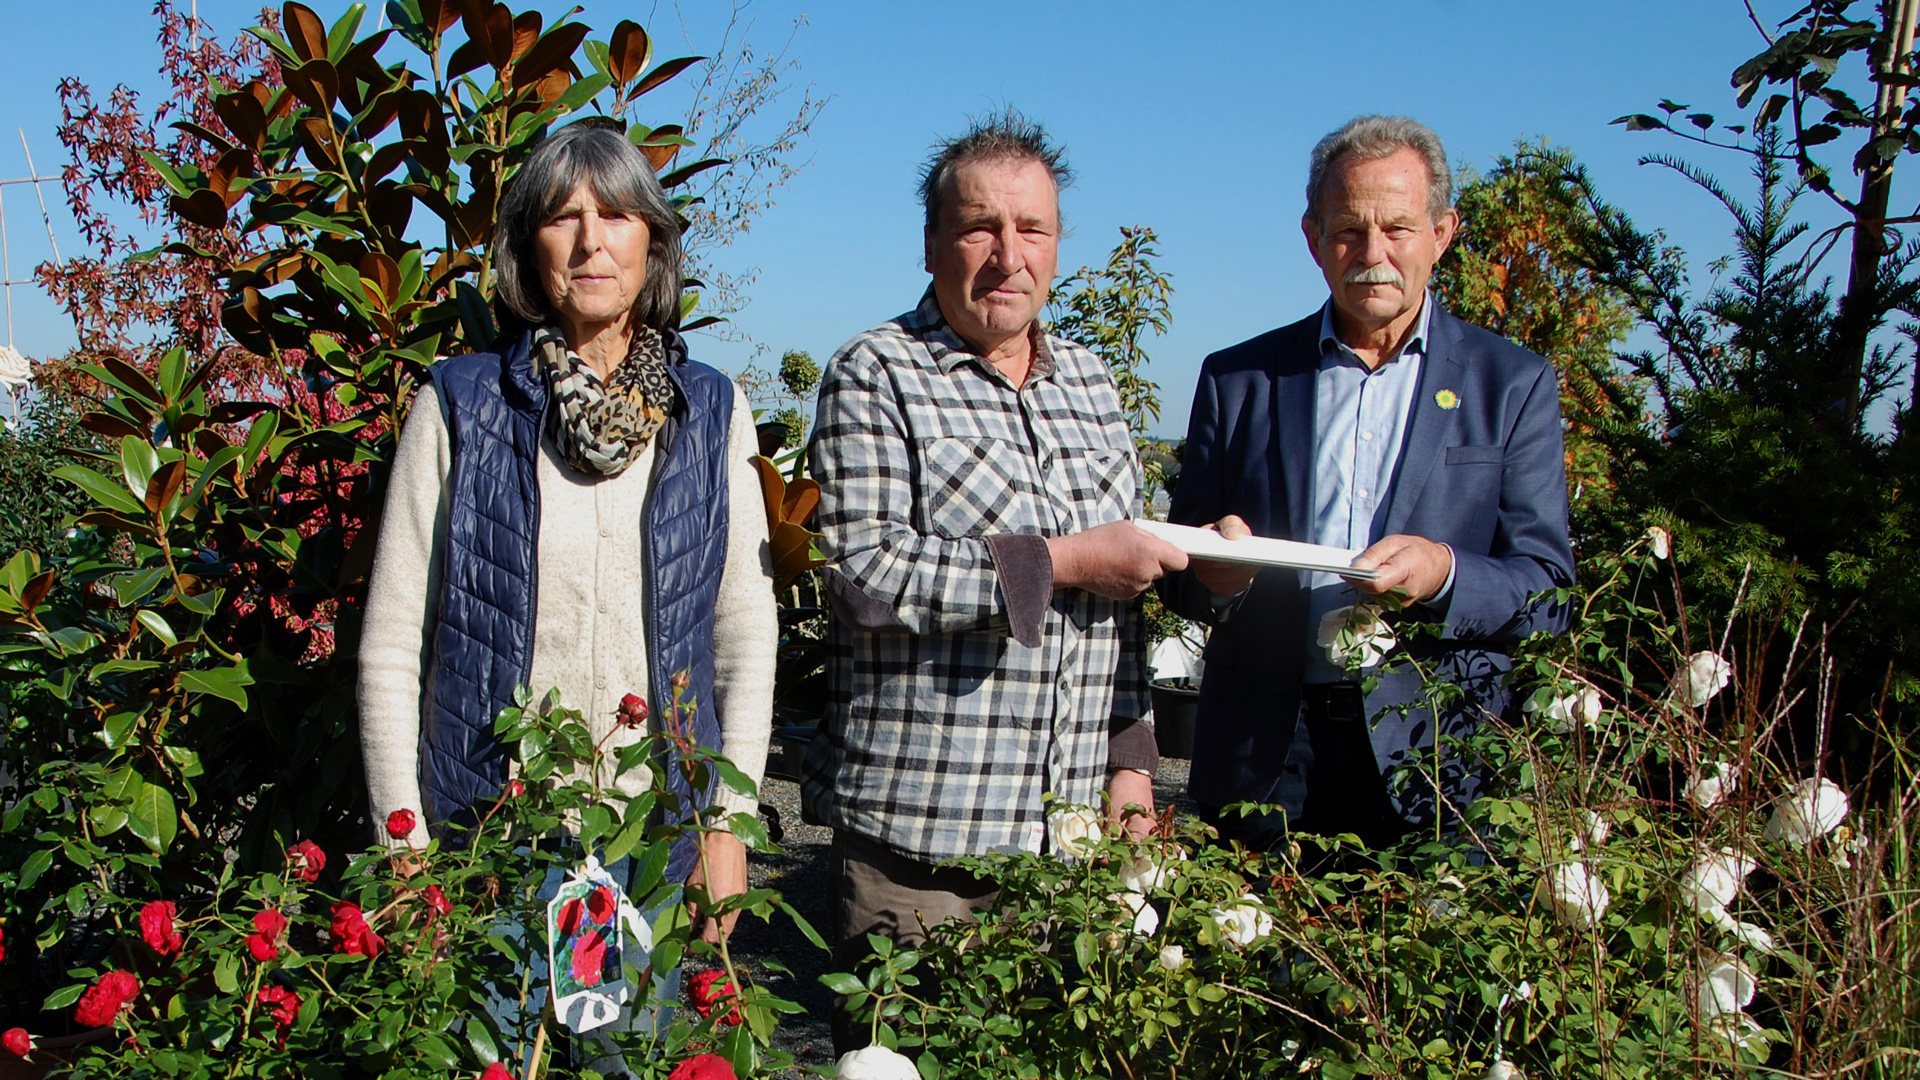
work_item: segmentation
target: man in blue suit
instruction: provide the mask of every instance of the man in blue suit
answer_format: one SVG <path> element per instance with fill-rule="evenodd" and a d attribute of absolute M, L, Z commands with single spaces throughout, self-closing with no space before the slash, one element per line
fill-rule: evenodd
<path fill-rule="evenodd" d="M 1173 611 L 1213 625 L 1199 704 L 1190 790 L 1208 812 L 1241 801 L 1279 804 L 1285 815 L 1213 817 L 1226 834 L 1265 847 L 1291 829 L 1322 834 L 1354 832 L 1376 847 L 1416 827 L 1455 817 L 1477 791 L 1477 769 L 1436 736 L 1468 734 L 1483 715 L 1505 710 L 1509 646 L 1535 630 L 1563 631 L 1569 612 L 1550 592 L 1573 582 L 1556 376 L 1545 359 L 1441 311 L 1427 290 L 1430 272 L 1458 228 L 1445 152 L 1431 130 L 1406 118 L 1360 117 L 1320 141 L 1311 158 L 1303 233 L 1332 293 L 1327 305 L 1307 318 L 1209 356 L 1201 373 L 1170 520 L 1191 525 L 1218 521 L 1224 534 L 1272 536 L 1363 550 L 1353 565 L 1381 571 L 1376 581 L 1200 561 L 1160 586 Z M 1406 605 L 1386 618 L 1398 643 L 1379 667 L 1341 666 L 1330 656 L 1333 631 L 1388 592 Z M 1437 697 L 1422 693 L 1422 668 L 1462 691 Z"/>

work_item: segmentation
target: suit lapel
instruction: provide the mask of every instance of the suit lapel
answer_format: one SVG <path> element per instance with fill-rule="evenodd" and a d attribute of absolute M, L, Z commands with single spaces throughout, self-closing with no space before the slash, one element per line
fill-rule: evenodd
<path fill-rule="evenodd" d="M 1315 378 L 1318 368 L 1318 321 L 1314 320 L 1307 331 L 1305 345 L 1280 350 L 1273 403 L 1273 423 L 1285 492 L 1284 510 L 1287 516 L 1276 534 L 1286 539 L 1310 540 L 1314 424 Z M 1284 505 L 1276 498 L 1275 508 Z"/>
<path fill-rule="evenodd" d="M 1428 352 L 1422 360 L 1419 382 L 1409 409 L 1408 425 L 1379 533 L 1381 537 L 1402 533 L 1445 446 L 1457 442 L 1458 396 L 1464 388 L 1465 369 L 1459 358 L 1457 321 L 1436 307 L 1429 328 Z M 1455 394 L 1455 407 L 1443 410 L 1435 399 L 1445 389 Z"/>

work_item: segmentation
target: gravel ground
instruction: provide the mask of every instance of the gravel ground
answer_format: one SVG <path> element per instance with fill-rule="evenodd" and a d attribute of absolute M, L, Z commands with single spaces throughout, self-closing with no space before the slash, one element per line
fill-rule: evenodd
<path fill-rule="evenodd" d="M 828 1017 L 832 996 L 818 981 L 829 969 L 829 953 L 813 946 L 787 917 L 778 914 L 771 925 L 744 917 L 731 941 L 731 951 L 736 963 L 744 966 L 750 977 L 803 1006 L 807 1013 L 783 1018 L 775 1038 L 777 1046 L 794 1054 L 799 1068 L 780 1075 L 799 1078 L 833 1066 Z M 763 785 L 763 815 L 771 829 L 777 817 L 782 855 L 750 854 L 749 873 L 752 886 L 775 888 L 825 937 L 828 933 L 826 882 L 830 830 L 801 822 L 797 784 L 769 777 Z M 1193 807 L 1186 795 L 1189 762 L 1163 758 L 1156 781 L 1156 801 L 1163 806 L 1171 802 L 1190 813 Z M 788 970 L 784 973 L 768 965 L 773 960 Z"/>

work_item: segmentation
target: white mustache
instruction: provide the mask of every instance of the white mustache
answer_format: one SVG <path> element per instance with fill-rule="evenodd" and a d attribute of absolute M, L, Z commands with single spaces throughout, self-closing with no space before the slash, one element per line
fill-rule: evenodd
<path fill-rule="evenodd" d="M 1380 266 L 1356 268 L 1347 272 L 1342 279 L 1345 284 L 1377 284 L 1404 287 L 1404 278 L 1390 266 Z"/>

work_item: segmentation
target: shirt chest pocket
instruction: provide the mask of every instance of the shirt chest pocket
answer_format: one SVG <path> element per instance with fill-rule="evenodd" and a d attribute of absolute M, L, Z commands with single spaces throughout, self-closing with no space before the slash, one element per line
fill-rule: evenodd
<path fill-rule="evenodd" d="M 1123 450 L 1111 448 L 1062 447 L 1053 455 L 1047 477 L 1047 493 L 1059 511 L 1061 532 L 1080 532 L 1111 521 L 1131 519 L 1138 492 L 1138 478 L 1131 456 Z"/>
<path fill-rule="evenodd" d="M 1045 532 L 1047 524 L 1039 518 L 1035 478 L 1030 456 L 1024 448 L 992 438 L 938 437 L 920 443 L 920 479 L 916 512 L 918 529 L 927 534 L 953 539 L 1013 532 Z"/>

